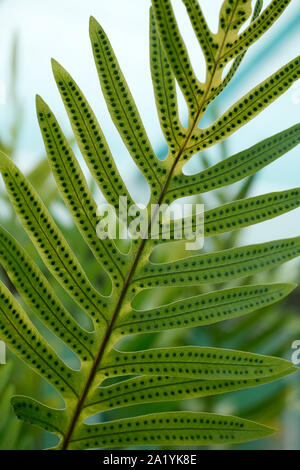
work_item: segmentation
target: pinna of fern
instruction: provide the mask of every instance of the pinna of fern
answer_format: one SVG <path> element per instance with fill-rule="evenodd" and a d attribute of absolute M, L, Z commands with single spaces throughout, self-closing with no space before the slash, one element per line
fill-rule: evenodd
<path fill-rule="evenodd" d="M 36 316 L 77 355 L 81 363 L 79 371 L 69 367 L 50 346 L 6 287 L 1 283 L 0 306 L 0 335 L 10 348 L 58 391 L 66 405 L 61 409 L 53 409 L 29 397 L 15 396 L 11 403 L 18 417 L 56 434 L 59 438 L 57 449 L 69 450 L 129 446 L 235 444 L 268 436 L 274 432 L 272 428 L 242 418 L 198 412 L 164 412 L 131 417 L 130 405 L 208 396 L 264 384 L 289 375 L 296 370 L 292 363 L 283 359 L 234 350 L 193 346 L 122 352 L 115 346 L 121 338 L 128 335 L 207 325 L 247 314 L 281 300 L 293 290 L 296 285 L 287 283 L 251 285 L 222 289 L 173 302 L 153 309 L 136 310 L 131 303 L 141 291 L 155 287 L 193 285 L 228 281 L 264 271 L 300 255 L 300 237 L 229 249 L 209 254 L 199 254 L 168 263 L 152 263 L 149 256 L 160 243 L 176 243 L 176 226 L 172 226 L 170 240 L 146 238 L 132 239 L 129 253 L 121 253 L 113 239 L 98 239 L 95 227 L 99 221 L 96 204 L 77 160 L 53 113 L 39 95 L 36 101 L 38 119 L 51 168 L 62 197 L 88 247 L 111 279 L 111 294 L 105 297 L 93 286 L 49 212 L 31 184 L 12 161 L 1 152 L 0 167 L 9 197 L 20 220 L 47 268 L 93 323 L 93 331 L 85 331 L 65 308 L 44 275 L 10 233 L 0 228 L 0 260 L 17 290 Z M 280 157 L 300 142 L 300 124 L 293 126 L 193 176 L 186 176 L 181 169 L 193 155 L 225 139 L 255 117 L 291 86 L 300 76 L 299 56 L 288 63 L 240 99 L 207 129 L 200 129 L 199 123 L 207 107 L 222 91 L 236 72 L 247 49 L 271 27 L 289 4 L 290 0 L 274 0 L 261 12 L 262 2 L 258 0 L 252 13 L 251 0 L 225 0 L 221 8 L 218 31 L 215 35 L 210 31 L 197 0 L 183 0 L 207 64 L 205 83 L 199 81 L 192 67 L 187 50 L 179 31 L 170 0 L 153 0 L 150 15 L 151 70 L 159 119 L 170 151 L 163 162 L 156 157 L 129 89 L 105 32 L 93 17 L 90 22 L 90 37 L 101 87 L 112 119 L 131 156 L 152 190 L 149 204 L 168 204 L 182 197 L 200 194 L 242 180 Z M 119 173 L 103 133 L 91 108 L 75 81 L 63 67 L 53 60 L 53 72 L 80 150 L 90 171 L 106 200 L 114 206 L 120 219 L 126 207 L 119 207 L 119 196 L 126 196 L 128 207 L 134 202 Z M 205 213 L 204 233 L 207 237 L 235 230 L 268 220 L 300 206 L 300 188 L 229 202 Z M 97 413 L 128 406 L 128 418 L 87 425 L 87 418 Z M 181 89 L 189 110 L 188 127 L 181 124 L 176 97 L 176 81 Z M 106 387 L 105 379 L 132 376 Z M 224 67 L 232 60 L 231 67 L 223 79 Z M 194 229 L 196 216 L 190 216 L 189 223 Z M 241 28 L 251 16 L 251 23 L 240 32 Z"/>

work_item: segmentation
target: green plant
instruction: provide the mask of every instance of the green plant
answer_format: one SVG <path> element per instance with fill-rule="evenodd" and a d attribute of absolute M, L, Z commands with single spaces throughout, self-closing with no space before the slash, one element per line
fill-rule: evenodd
<path fill-rule="evenodd" d="M 200 445 L 244 442 L 273 434 L 273 429 L 248 420 L 209 413 L 165 412 L 88 425 L 85 420 L 97 413 L 132 405 L 214 395 L 270 382 L 296 371 L 290 362 L 282 359 L 233 350 L 190 346 L 126 352 L 115 349 L 114 345 L 124 336 L 188 327 L 204 326 L 240 316 L 275 303 L 292 291 L 295 285 L 289 283 L 250 285 L 213 291 L 156 308 L 136 310 L 133 303 L 137 295 L 154 287 L 172 287 L 225 282 L 261 272 L 298 256 L 300 252 L 300 237 L 229 249 L 210 254 L 199 254 L 168 263 L 153 263 L 150 259 L 154 249 L 163 243 L 176 242 L 177 224 L 172 223 L 170 240 L 144 238 L 132 240 L 129 253 L 122 253 L 112 239 L 98 239 L 96 229 L 99 219 L 95 202 L 79 165 L 51 110 L 41 98 L 37 96 L 37 114 L 51 168 L 64 201 L 89 248 L 111 279 L 111 295 L 105 297 L 93 286 L 34 188 L 10 159 L 2 153 L 0 163 L 1 172 L 14 208 L 47 268 L 92 321 L 93 331 L 85 330 L 63 306 L 46 278 L 20 245 L 2 228 L 0 234 L 0 260 L 16 289 L 35 314 L 80 360 L 80 368 L 71 368 L 50 346 L 5 286 L 1 285 L 0 335 L 12 350 L 55 388 L 64 400 L 65 408 L 50 408 L 30 398 L 17 396 L 11 400 L 17 416 L 58 435 L 58 449 L 72 449 L 154 445 Z M 251 24 L 239 34 L 240 28 L 251 15 L 251 0 L 225 0 L 220 13 L 219 32 L 215 35 L 210 32 L 196 0 L 183 0 L 207 62 L 206 83 L 200 83 L 194 73 L 169 0 L 153 0 L 150 17 L 151 69 L 159 118 L 170 151 L 164 162 L 157 159 L 146 134 L 137 109 L 109 42 L 101 26 L 92 17 L 90 25 L 91 40 L 100 82 L 112 119 L 131 155 L 151 188 L 150 204 L 169 204 L 178 198 L 200 194 L 231 184 L 253 174 L 282 155 L 300 142 L 300 126 L 296 125 L 193 176 L 183 175 L 182 168 L 193 155 L 225 139 L 255 116 L 291 86 L 300 76 L 299 57 L 290 62 L 238 101 L 207 129 L 199 129 L 199 123 L 207 107 L 222 91 L 236 72 L 247 49 L 264 34 L 288 5 L 289 0 L 275 0 L 260 14 L 262 1 L 256 3 Z M 108 202 L 113 205 L 121 218 L 127 207 L 119 207 L 119 195 L 126 196 L 128 207 L 134 203 L 117 169 L 101 129 L 89 105 L 73 79 L 57 62 L 53 61 L 53 71 L 79 147 L 95 180 Z M 265 221 L 300 206 L 300 189 L 295 189 L 235 201 L 206 212 L 204 232 L 207 237 L 224 233 Z M 179 85 L 189 108 L 188 128 L 182 127 L 177 109 L 175 79 Z M 197 218 L 193 215 L 188 218 L 191 228 L 195 228 Z M 223 79 L 224 67 L 233 59 L 233 64 Z M 158 218 L 157 211 L 151 219 L 147 232 Z M 106 386 L 106 378 L 114 381 Z"/>
<path fill-rule="evenodd" d="M 24 431 L 24 423 L 19 422 L 11 412 L 10 401 L 12 396 L 15 392 L 15 387 L 12 383 L 12 373 L 13 363 L 9 361 L 6 366 L 0 366 L 0 411 L 1 415 L 0 430 L 0 450 L 8 450 L 12 449 L 16 450 L 20 449 L 20 450 L 32 448 L 32 440 Z"/>

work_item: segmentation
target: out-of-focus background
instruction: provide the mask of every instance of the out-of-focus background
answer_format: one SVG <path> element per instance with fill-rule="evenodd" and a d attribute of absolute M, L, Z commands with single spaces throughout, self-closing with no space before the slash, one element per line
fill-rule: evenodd
<path fill-rule="evenodd" d="M 126 183 L 138 203 L 146 203 L 149 190 L 132 161 L 110 119 L 99 85 L 90 47 L 88 31 L 89 16 L 93 15 L 103 25 L 109 36 L 137 103 L 152 143 L 160 158 L 164 158 L 167 150 L 158 121 L 150 77 L 148 31 L 150 0 L 43 0 L 0 0 L 0 148 L 12 157 L 31 180 L 54 215 L 59 225 L 91 278 L 99 288 L 105 290 L 105 278 L 82 241 L 59 197 L 48 168 L 35 114 L 35 94 L 39 93 L 52 107 L 69 139 L 73 143 L 71 129 L 52 76 L 50 58 L 54 57 L 71 73 L 86 95 L 98 118 Z M 140 349 L 151 346 L 189 344 L 229 347 L 291 358 L 293 341 L 300 340 L 300 290 L 296 289 L 287 301 L 277 306 L 263 310 L 244 318 L 206 328 L 145 335 L 128 340 L 124 347 Z M 274 384 L 214 398 L 164 404 L 166 410 L 184 409 L 223 412 L 255 419 L 279 428 L 278 434 L 271 439 L 242 446 L 242 448 L 300 449 L 300 374 Z M 300 8 L 298 0 L 292 0 L 291 5 L 271 30 L 249 50 L 234 80 L 210 108 L 201 125 L 205 126 L 249 90 L 299 53 L 300 33 Z M 50 387 L 9 353 L 9 365 L 0 366 L 0 449 L 20 449 L 48 447 L 56 442 L 51 435 L 17 421 L 10 410 L 9 399 L 13 393 L 27 394 L 54 406 L 60 406 L 57 396 Z M 254 120 L 237 132 L 227 141 L 192 159 L 185 168 L 186 173 L 197 172 L 206 165 L 214 163 L 298 122 L 300 113 L 300 81 Z M 205 197 L 203 202 L 208 207 L 243 197 L 300 186 L 300 149 L 296 148 L 259 173 L 256 177 Z M 299 235 L 299 209 L 271 221 L 205 243 L 204 251 L 224 249 L 231 246 Z M 204 59 L 196 41 L 182 2 L 173 0 L 175 11 L 195 69 L 204 80 Z M 0 223 L 21 242 L 45 272 L 44 267 L 11 210 L 1 181 L 0 190 Z M 279 269 L 248 279 L 248 282 L 299 281 L 299 261 L 293 261 Z M 199 0 L 213 32 L 217 29 L 218 12 L 223 0 Z M 141 306 L 168 302 L 170 290 L 162 289 L 153 295 L 140 299 Z M 76 307 L 52 278 L 49 278 L 65 304 L 75 316 L 79 314 Z M 131 408 L 130 413 L 140 414 L 158 409 L 156 405 Z M 204 292 L 199 288 L 178 290 L 178 297 Z M 67 354 L 62 345 L 43 329 L 52 345 L 60 349 L 62 355 Z M 180 110 L 183 123 L 186 119 L 186 108 L 179 92 Z M 2 269 L 0 276 L 13 292 L 18 295 Z M 109 417 L 125 416 L 128 410 L 112 412 Z M 83 160 L 74 144 L 76 153 L 88 176 Z M 37 326 L 42 329 L 42 325 L 28 312 Z M 101 201 L 101 194 L 95 193 L 96 200 Z"/>

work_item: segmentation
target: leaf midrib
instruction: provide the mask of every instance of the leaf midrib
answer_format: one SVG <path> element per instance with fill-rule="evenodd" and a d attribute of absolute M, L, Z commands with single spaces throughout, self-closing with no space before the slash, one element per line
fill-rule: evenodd
<path fill-rule="evenodd" d="M 279 367 L 271 364 L 254 364 L 246 363 L 216 362 L 194 361 L 189 361 L 191 362 L 186 361 L 178 362 L 178 360 L 170 361 L 161 361 L 153 362 L 137 361 L 133 360 L 133 362 L 128 362 L 120 364 L 121 363 L 114 363 L 103 367 L 99 370 L 103 371 L 107 369 L 116 369 L 120 368 L 124 366 L 133 366 L 138 365 L 151 366 L 152 364 L 159 365 L 166 365 L 164 364 L 172 365 L 174 364 L 178 366 L 183 367 L 187 365 L 194 366 L 224 366 L 228 366 L 238 368 L 259 368 Z"/>

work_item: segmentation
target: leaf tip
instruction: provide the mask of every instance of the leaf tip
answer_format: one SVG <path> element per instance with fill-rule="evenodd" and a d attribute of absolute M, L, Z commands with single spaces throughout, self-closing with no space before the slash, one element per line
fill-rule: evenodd
<path fill-rule="evenodd" d="M 36 94 L 35 97 L 36 104 L 40 104 L 40 103 L 44 102 L 42 98 L 39 94 Z"/>
<path fill-rule="evenodd" d="M 96 28 L 100 27 L 100 26 L 97 20 L 91 15 L 89 21 L 89 29 L 91 33 L 95 31 Z"/>
<path fill-rule="evenodd" d="M 262 429 L 264 436 L 262 437 L 268 437 L 276 433 L 277 433 L 278 430 L 275 428 L 268 426 L 264 425 L 260 425 L 262 426 L 261 430 Z"/>
<path fill-rule="evenodd" d="M 6 153 L 1 150 L 0 151 L 0 172 L 1 172 L 9 167 L 12 162 L 10 158 Z"/>
<path fill-rule="evenodd" d="M 284 283 L 283 286 L 284 292 L 282 298 L 286 297 L 292 293 L 298 286 L 298 284 L 293 282 L 288 282 L 290 283 Z"/>
<path fill-rule="evenodd" d="M 51 58 L 51 62 L 52 70 L 54 77 L 56 80 L 57 81 L 62 78 L 63 75 L 67 75 L 67 73 L 63 66 L 55 59 L 53 58 Z"/>
<path fill-rule="evenodd" d="M 36 104 L 36 108 L 38 115 L 38 117 L 42 117 L 41 114 L 42 113 L 46 112 L 48 109 L 48 107 L 46 103 L 43 99 L 39 94 L 36 94 L 35 98 Z"/>
<path fill-rule="evenodd" d="M 53 72 L 57 69 L 59 69 L 61 67 L 57 60 L 52 57 L 51 60 L 51 64 Z"/>

